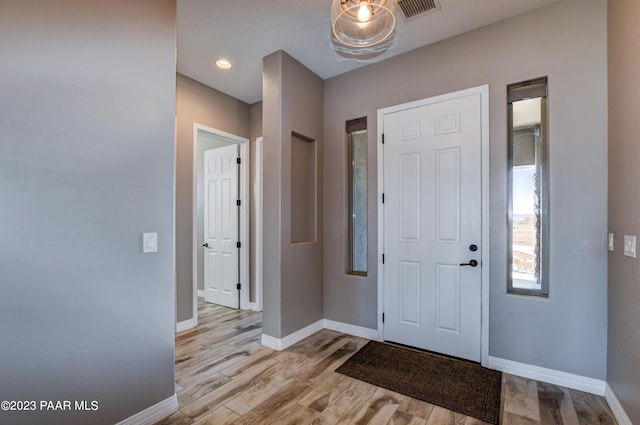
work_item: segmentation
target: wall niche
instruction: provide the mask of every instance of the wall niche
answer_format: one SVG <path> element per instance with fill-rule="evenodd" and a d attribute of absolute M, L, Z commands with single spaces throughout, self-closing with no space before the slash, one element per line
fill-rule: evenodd
<path fill-rule="evenodd" d="M 291 207 L 290 211 L 291 239 L 291 244 L 316 242 L 316 204 L 317 170 L 316 162 L 317 152 L 316 140 L 292 131 L 291 138 Z"/>

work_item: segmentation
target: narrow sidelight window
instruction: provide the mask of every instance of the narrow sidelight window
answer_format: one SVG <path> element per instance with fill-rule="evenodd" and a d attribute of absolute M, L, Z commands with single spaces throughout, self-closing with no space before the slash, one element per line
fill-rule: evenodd
<path fill-rule="evenodd" d="M 348 228 L 348 250 L 347 273 L 363 276 L 367 276 L 367 258 L 368 222 L 367 191 L 368 187 L 367 180 L 367 122 L 366 117 L 346 122 L 348 168 L 347 172 L 348 180 L 347 194 L 348 198 L 347 218 Z"/>
<path fill-rule="evenodd" d="M 548 148 L 546 123 L 547 101 L 547 78 L 542 78 L 508 86 L 509 173 L 508 204 L 509 237 L 508 250 L 508 292 L 517 294 L 547 296 L 549 284 L 548 279 Z"/>

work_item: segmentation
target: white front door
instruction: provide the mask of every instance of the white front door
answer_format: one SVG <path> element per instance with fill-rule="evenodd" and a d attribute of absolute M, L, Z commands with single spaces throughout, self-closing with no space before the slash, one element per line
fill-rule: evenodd
<path fill-rule="evenodd" d="M 384 217 L 384 339 L 395 342 L 480 362 L 482 273 L 481 268 L 482 199 L 481 168 L 482 138 L 480 93 L 458 96 L 383 115 Z"/>
<path fill-rule="evenodd" d="M 205 301 L 233 308 L 239 308 L 237 284 L 239 280 L 238 229 L 238 212 L 237 203 L 238 195 L 237 144 L 205 151 L 204 159 L 205 163 L 204 222 L 204 287 Z"/>

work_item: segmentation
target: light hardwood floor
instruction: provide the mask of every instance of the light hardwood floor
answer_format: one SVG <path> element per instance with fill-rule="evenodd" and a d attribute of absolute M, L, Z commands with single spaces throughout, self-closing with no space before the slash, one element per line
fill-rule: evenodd
<path fill-rule="evenodd" d="M 481 421 L 338 374 L 334 370 L 368 341 L 328 330 L 321 331 L 282 352 L 275 351 L 260 345 L 262 314 L 239 311 L 205 303 L 199 299 L 198 327 L 176 335 L 176 383 L 179 411 L 155 425 L 248 425 L 252 424 L 301 425 L 368 424 L 379 425 L 480 425 Z M 615 424 L 613 416 L 604 398 L 553 385 L 511 375 L 503 374 L 501 424 L 521 425 L 555 424 L 572 425 Z"/>

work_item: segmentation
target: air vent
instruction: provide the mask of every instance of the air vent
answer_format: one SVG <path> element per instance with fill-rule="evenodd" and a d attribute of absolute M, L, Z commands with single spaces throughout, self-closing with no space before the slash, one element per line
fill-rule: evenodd
<path fill-rule="evenodd" d="M 400 7 L 406 20 L 408 21 L 416 18 L 423 15 L 440 9 L 440 6 L 437 0 L 398 0 L 397 3 Z"/>

